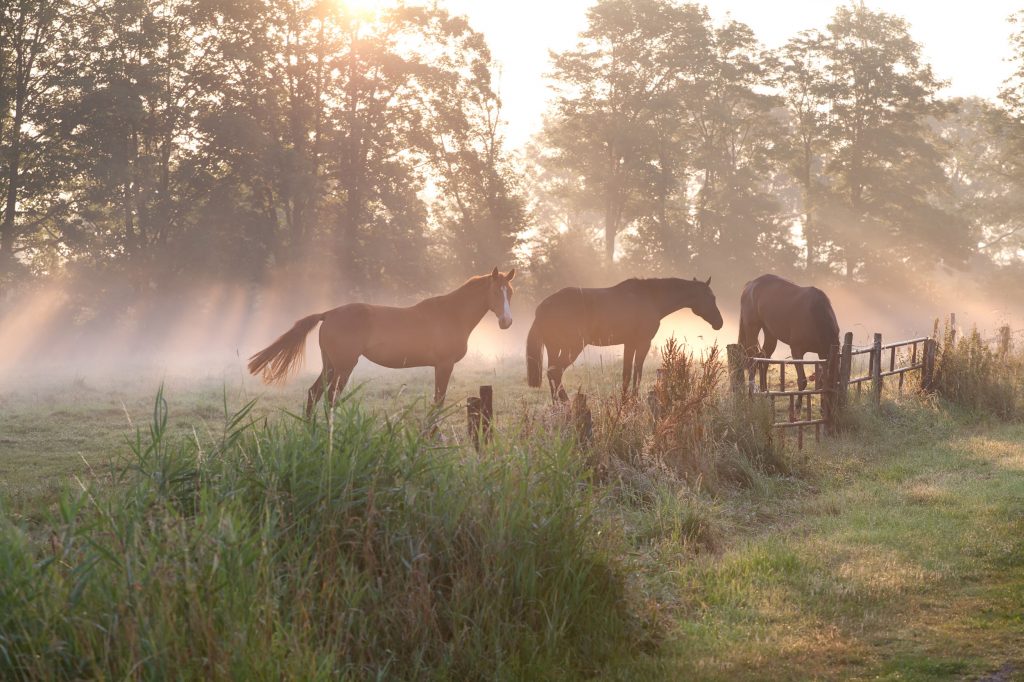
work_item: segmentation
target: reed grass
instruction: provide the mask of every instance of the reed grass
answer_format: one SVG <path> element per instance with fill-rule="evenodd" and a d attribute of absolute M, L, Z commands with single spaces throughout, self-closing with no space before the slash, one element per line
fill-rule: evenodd
<path fill-rule="evenodd" d="M 147 433 L 139 433 L 113 487 L 65 494 L 45 531 L 16 525 L 0 515 L 0 679 L 493 679 L 584 675 L 645 636 L 627 607 L 622 577 L 593 517 L 595 502 L 584 469 L 568 441 L 549 440 L 547 448 L 527 451 L 509 443 L 496 444 L 502 456 L 469 456 L 461 448 L 440 446 L 410 418 L 375 419 L 347 399 L 326 420 L 265 422 L 251 419 L 251 404 L 226 419 L 222 433 L 210 442 L 167 438 L 167 405 L 160 394 Z"/>

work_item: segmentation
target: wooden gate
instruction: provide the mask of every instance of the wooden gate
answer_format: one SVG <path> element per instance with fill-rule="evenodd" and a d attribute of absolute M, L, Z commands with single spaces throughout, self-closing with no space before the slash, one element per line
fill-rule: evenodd
<path fill-rule="evenodd" d="M 727 347 L 731 385 L 734 391 L 741 393 L 745 390 L 751 396 L 760 396 L 768 399 L 772 407 L 773 425 L 785 437 L 786 430 L 795 430 L 798 449 L 802 449 L 804 441 L 804 430 L 813 428 L 816 441 L 820 440 L 823 427 L 826 433 L 831 433 L 834 429 L 838 397 L 840 347 L 834 346 L 831 350 L 828 358 L 813 360 L 778 360 L 767 358 L 747 358 L 740 344 L 732 344 Z M 816 387 L 800 390 L 796 385 L 798 367 L 814 370 L 808 377 L 810 386 L 812 381 Z M 747 380 L 748 368 L 752 365 L 757 384 Z M 780 418 L 780 401 L 782 413 Z"/>

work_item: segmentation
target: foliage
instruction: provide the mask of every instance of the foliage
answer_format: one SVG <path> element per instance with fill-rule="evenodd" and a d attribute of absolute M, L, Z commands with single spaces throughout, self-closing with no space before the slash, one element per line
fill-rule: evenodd
<path fill-rule="evenodd" d="M 1016 66 L 997 103 L 948 101 L 905 20 L 861 5 L 838 7 L 828 25 L 798 32 L 780 49 L 766 50 L 750 27 L 732 20 L 715 21 L 706 7 L 669 0 L 600 0 L 591 7 L 576 46 L 554 55 L 549 80 L 556 93 L 540 133 L 519 155 L 509 148 L 494 62 L 484 36 L 440 4 L 383 3 L 375 9 L 318 0 L 98 0 L 16 0 L 0 5 L 0 277 L 7 296 L 21 283 L 69 277 L 75 304 L 84 309 L 114 294 L 177 291 L 183 281 L 315 283 L 357 294 L 400 290 L 405 296 L 442 291 L 438 276 L 457 281 L 518 257 L 530 260 L 534 290 L 615 281 L 625 274 L 688 274 L 711 267 L 742 278 L 757 270 L 837 275 L 888 286 L 897 274 L 941 265 L 976 268 L 996 290 L 1021 261 L 1018 189 L 1024 182 L 1020 16 L 1012 22 L 1010 61 Z"/>

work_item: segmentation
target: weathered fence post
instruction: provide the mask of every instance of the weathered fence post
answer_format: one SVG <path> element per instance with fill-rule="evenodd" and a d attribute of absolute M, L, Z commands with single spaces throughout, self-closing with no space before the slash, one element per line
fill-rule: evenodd
<path fill-rule="evenodd" d="M 1004 325 L 999 328 L 998 343 L 998 352 L 1000 356 L 1004 357 L 1009 354 L 1011 347 L 1011 330 L 1009 325 Z"/>
<path fill-rule="evenodd" d="M 848 404 L 848 398 L 849 382 L 851 377 L 852 365 L 852 355 L 853 333 L 848 331 L 844 336 L 840 359 L 837 392 L 838 390 L 837 403 L 840 409 L 844 407 Z"/>
<path fill-rule="evenodd" d="M 481 407 L 481 427 L 484 443 L 490 443 L 492 439 L 493 399 L 493 387 L 489 385 L 484 385 L 479 387 L 479 392 Z"/>
<path fill-rule="evenodd" d="M 840 359 L 841 355 L 840 346 L 834 345 L 830 347 L 825 370 L 825 379 L 824 384 L 825 392 L 822 396 L 822 416 L 825 421 L 826 434 L 835 434 L 836 413 L 840 398 L 840 386 L 842 370 Z"/>
<path fill-rule="evenodd" d="M 467 406 L 468 434 L 475 448 L 478 452 L 480 448 L 480 430 L 481 424 L 482 402 L 480 397 L 474 396 L 467 397 Z"/>
<path fill-rule="evenodd" d="M 745 360 L 743 347 L 739 344 L 729 344 L 727 347 L 727 355 L 730 381 L 730 385 L 734 393 L 738 394 L 742 393 L 744 384 L 744 368 Z"/>
<path fill-rule="evenodd" d="M 589 445 L 593 435 L 593 420 L 591 411 L 587 404 L 586 395 L 579 391 L 574 395 L 572 400 L 570 410 L 576 436 L 577 442 L 584 446 Z"/>
<path fill-rule="evenodd" d="M 923 355 L 922 359 L 923 363 L 921 379 L 921 389 L 924 391 L 931 391 L 934 378 L 934 372 L 937 350 L 937 341 L 931 338 L 924 341 Z"/>
<path fill-rule="evenodd" d="M 956 339 L 956 312 L 950 314 L 949 318 L 950 322 L 951 338 L 951 342 L 955 343 Z"/>
<path fill-rule="evenodd" d="M 656 369 L 656 380 L 655 387 L 649 390 L 647 398 L 648 405 L 656 421 L 661 418 L 662 408 L 659 400 L 658 393 L 659 387 L 663 386 L 667 375 L 667 370 L 663 368 Z"/>
<path fill-rule="evenodd" d="M 875 405 L 880 405 L 882 389 L 881 364 L 882 358 L 882 337 L 881 333 L 875 333 L 871 355 L 871 368 L 872 398 Z"/>

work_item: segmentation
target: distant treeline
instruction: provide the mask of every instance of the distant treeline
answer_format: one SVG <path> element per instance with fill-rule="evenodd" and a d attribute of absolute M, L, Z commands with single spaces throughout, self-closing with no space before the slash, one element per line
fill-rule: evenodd
<path fill-rule="evenodd" d="M 767 50 L 748 26 L 738 22 L 714 23 L 703 6 L 662 0 L 599 0 L 576 47 L 554 56 L 549 79 L 556 93 L 540 134 L 522 151 L 506 145 L 495 67 L 483 35 L 442 7 L 396 6 L 373 13 L 348 9 L 344 0 L 9 0 L 0 5 L 0 283 L 6 297 L 35 282 L 63 278 L 84 283 L 74 291 L 93 297 L 109 290 L 156 291 L 204 280 L 262 283 L 272 278 L 335 283 L 343 293 L 437 291 L 445 282 L 520 260 L 537 288 L 601 279 L 625 272 L 748 275 L 766 270 L 883 284 L 943 268 L 968 269 L 1005 290 L 1008 281 L 1024 293 L 1024 32 L 1011 18 L 1007 54 L 1017 69 L 997 101 L 947 100 L 904 19 L 860 6 L 839 6 L 827 27 L 799 32 L 778 50 Z"/>

